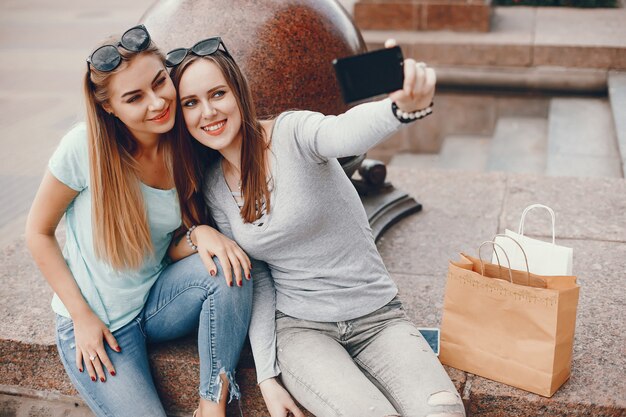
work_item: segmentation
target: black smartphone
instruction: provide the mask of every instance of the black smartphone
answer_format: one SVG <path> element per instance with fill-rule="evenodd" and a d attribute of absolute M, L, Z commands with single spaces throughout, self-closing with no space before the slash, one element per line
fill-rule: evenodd
<path fill-rule="evenodd" d="M 392 47 L 344 58 L 335 59 L 333 63 L 344 103 L 350 103 L 368 98 L 402 89 L 404 80 L 403 64 L 404 60 L 400 46 Z"/>

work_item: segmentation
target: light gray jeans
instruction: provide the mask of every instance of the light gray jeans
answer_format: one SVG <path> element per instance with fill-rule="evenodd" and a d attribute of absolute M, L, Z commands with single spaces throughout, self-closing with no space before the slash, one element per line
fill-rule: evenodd
<path fill-rule="evenodd" d="M 298 319 L 277 311 L 276 315 L 277 331 L 277 356 L 281 372 L 282 382 L 295 399 L 317 417 L 375 417 L 392 416 L 415 417 L 458 417 L 465 416 L 462 400 L 438 359 L 414 325 L 407 319 L 400 300 L 396 297 L 384 307 L 365 316 L 344 322 L 315 322 Z"/>

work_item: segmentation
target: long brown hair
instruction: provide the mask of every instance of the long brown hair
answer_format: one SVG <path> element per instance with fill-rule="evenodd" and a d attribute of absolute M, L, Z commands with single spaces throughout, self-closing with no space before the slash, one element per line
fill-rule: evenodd
<path fill-rule="evenodd" d="M 141 52 L 132 52 L 118 46 L 123 62 L 112 72 L 103 72 L 91 67 L 84 77 L 83 86 L 86 108 L 86 119 L 90 164 L 90 183 L 92 199 L 92 222 L 94 247 L 96 256 L 106 261 L 116 270 L 137 269 L 142 265 L 146 257 L 153 253 L 153 248 L 146 210 L 140 187 L 137 162 L 133 155 L 137 148 L 137 143 L 128 128 L 119 119 L 105 111 L 104 106 L 108 104 L 110 96 L 109 85 L 112 76 L 127 67 L 130 61 L 140 54 L 154 54 L 164 62 L 164 56 L 152 42 L 147 49 Z M 117 45 L 120 37 L 111 37 L 101 44 Z M 161 140 L 162 146 L 166 146 L 165 155 L 171 155 L 169 140 Z M 166 162 L 171 168 L 171 157 L 166 157 Z"/>
<path fill-rule="evenodd" d="M 190 54 L 177 66 L 170 73 L 173 83 L 178 91 L 181 79 L 186 69 L 199 59 L 206 59 L 216 64 L 224 76 L 229 87 L 235 96 L 242 120 L 241 129 L 242 140 L 241 159 L 241 190 L 244 201 L 240 214 L 244 222 L 251 223 L 262 216 L 264 207 L 269 214 L 270 208 L 270 194 L 267 182 L 266 153 L 269 143 L 265 139 L 263 128 L 257 119 L 257 112 L 247 80 L 234 60 L 224 52 L 219 50 L 209 56 L 201 57 Z M 174 178 L 180 201 L 182 217 L 185 225 L 208 223 L 202 196 L 202 176 L 209 161 L 217 156 L 215 151 L 209 150 L 194 139 L 186 128 L 180 103 L 177 102 L 179 116 L 175 123 L 173 144 L 174 150 L 173 155 Z"/>

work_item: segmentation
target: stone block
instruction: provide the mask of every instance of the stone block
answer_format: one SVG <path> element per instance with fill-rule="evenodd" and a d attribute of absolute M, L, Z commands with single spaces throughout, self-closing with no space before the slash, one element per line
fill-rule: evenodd
<path fill-rule="evenodd" d="M 491 9 L 490 5 L 484 1 L 476 0 L 430 0 L 416 1 L 370 0 L 357 2 L 354 6 L 354 15 L 356 24 L 360 29 L 369 30 L 442 30 L 488 32 L 490 27 Z"/>
<path fill-rule="evenodd" d="M 547 121 L 541 118 L 505 117 L 499 119 L 494 134 L 488 156 L 487 169 L 493 171 L 499 171 L 544 174 L 546 167 L 547 132 Z"/>
<path fill-rule="evenodd" d="M 548 174 L 554 175 L 622 177 L 621 158 L 611 108 L 607 100 L 603 99 L 591 99 L 562 98 L 551 100 L 549 122 Z"/>
<path fill-rule="evenodd" d="M 619 54 L 625 54 L 623 49 L 600 47 L 577 46 L 557 45 L 535 45 L 533 49 L 532 65 L 537 66 L 556 66 L 578 68 L 624 69 L 626 69 L 621 62 L 616 59 Z"/>
<path fill-rule="evenodd" d="M 496 110 L 497 114 L 496 118 L 507 117 L 547 118 L 549 113 L 550 100 L 544 97 L 514 96 L 504 96 L 498 98 L 496 101 Z"/>
<path fill-rule="evenodd" d="M 476 3 L 472 4 L 444 3 L 425 3 L 421 15 L 420 29 L 425 30 L 444 30 L 465 31 L 488 32 L 490 28 L 491 9 L 490 5 L 484 3 L 480 4 Z"/>
<path fill-rule="evenodd" d="M 547 163 L 546 174 L 553 176 L 586 177 L 602 177 L 623 178 L 622 162 L 619 158 L 615 157 L 589 156 L 585 155 L 563 154 L 565 155 L 549 155 Z"/>
<path fill-rule="evenodd" d="M 389 166 L 407 169 L 425 170 L 440 169 L 440 154 L 431 154 L 421 153 L 417 154 L 409 153 L 400 153 L 395 155 L 394 155 L 388 165 Z"/>
<path fill-rule="evenodd" d="M 569 67 L 603 68 L 608 69 L 626 69 L 626 27 L 623 23 L 626 18 L 626 11 L 622 9 L 595 9 L 591 10 L 570 8 L 538 8 L 536 12 L 536 27 L 535 31 L 533 65 L 549 65 Z"/>
<path fill-rule="evenodd" d="M 615 132 L 610 105 L 606 99 L 578 98 L 555 98 L 550 101 L 549 124 L 549 153 L 554 154 L 570 154 L 594 156 L 616 156 L 618 152 Z"/>
<path fill-rule="evenodd" d="M 354 6 L 354 17 L 356 25 L 363 30 L 383 30 L 387 29 L 402 30 L 415 30 L 419 29 L 419 17 L 421 10 L 421 6 L 408 2 L 357 2 Z"/>
<path fill-rule="evenodd" d="M 487 136 L 454 135 L 450 135 L 445 137 L 440 155 L 440 165 L 441 169 L 454 169 L 471 172 L 481 172 L 485 171 L 489 150 L 491 146 L 492 138 Z"/>
<path fill-rule="evenodd" d="M 535 9 L 535 45 L 564 45 L 590 47 L 626 48 L 626 27 L 624 23 L 626 16 L 626 9 L 594 9 L 560 8 L 543 7 Z"/>
<path fill-rule="evenodd" d="M 380 47 L 386 38 L 395 38 L 402 47 L 406 55 L 432 64 L 443 65 L 456 65 L 479 66 L 495 65 L 500 66 L 530 66 L 532 62 L 532 44 L 534 33 L 534 13 L 531 8 L 512 8 L 501 7 L 493 9 L 492 27 L 490 32 L 479 32 L 427 31 L 364 31 L 363 34 L 369 48 Z M 409 53 L 407 48 L 412 45 L 412 49 Z"/>
<path fill-rule="evenodd" d="M 484 136 L 456 135 L 449 135 L 444 138 L 441 150 L 438 154 L 428 153 L 403 153 L 394 155 L 389 165 L 398 167 L 421 170 L 432 169 L 453 169 L 471 172 L 481 172 L 485 170 L 491 138 Z"/>
<path fill-rule="evenodd" d="M 411 54 L 423 61 L 427 62 L 432 65 L 488 66 L 528 66 L 531 62 L 531 50 L 530 46 L 524 45 L 491 45 L 466 43 L 462 44 L 452 43 L 437 43 L 415 42 Z"/>
<path fill-rule="evenodd" d="M 609 95 L 612 117 L 615 125 L 615 129 L 620 155 L 622 162 L 622 167 L 624 175 L 626 176 L 626 72 L 611 71 L 608 77 Z"/>

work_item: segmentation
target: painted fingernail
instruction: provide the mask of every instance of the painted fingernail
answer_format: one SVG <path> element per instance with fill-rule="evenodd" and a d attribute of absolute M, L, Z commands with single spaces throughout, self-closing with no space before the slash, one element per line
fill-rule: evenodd
<path fill-rule="evenodd" d="M 118 352 L 121 352 L 121 348 L 118 346 L 114 349 Z"/>
<path fill-rule="evenodd" d="M 103 377 L 101 377 L 100 380 L 101 382 L 105 382 L 105 378 Z"/>
<path fill-rule="evenodd" d="M 233 285 L 232 281 L 227 284 L 231 287 L 233 286 Z"/>
<path fill-rule="evenodd" d="M 242 285 L 242 281 L 238 281 L 238 283 L 237 283 L 240 288 Z"/>
<path fill-rule="evenodd" d="M 248 272 L 247 277 L 248 280 L 251 279 L 251 273 L 250 275 Z"/>
<path fill-rule="evenodd" d="M 111 373 L 110 374 L 113 376 L 117 375 L 115 374 L 117 373 L 113 370 L 109 372 Z"/>
<path fill-rule="evenodd" d="M 92 375 L 91 379 L 94 383 L 96 380 L 97 379 L 93 376 Z"/>
<path fill-rule="evenodd" d="M 83 370 L 82 368 L 81 368 L 79 368 L 79 372 L 81 372 L 82 374 Z"/>
<path fill-rule="evenodd" d="M 210 274 L 211 276 L 215 276 L 216 273 L 215 270 L 210 270 Z"/>

